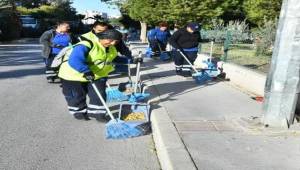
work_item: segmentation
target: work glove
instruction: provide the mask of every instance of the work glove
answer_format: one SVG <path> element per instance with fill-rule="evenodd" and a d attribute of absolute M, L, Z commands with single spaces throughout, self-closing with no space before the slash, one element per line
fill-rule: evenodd
<path fill-rule="evenodd" d="M 85 73 L 84 73 L 83 77 L 87 80 L 91 82 L 95 79 L 94 73 L 90 71 Z"/>
<path fill-rule="evenodd" d="M 139 63 L 143 63 L 143 58 L 139 57 L 137 57 L 133 59 L 133 63 L 135 64 Z"/>

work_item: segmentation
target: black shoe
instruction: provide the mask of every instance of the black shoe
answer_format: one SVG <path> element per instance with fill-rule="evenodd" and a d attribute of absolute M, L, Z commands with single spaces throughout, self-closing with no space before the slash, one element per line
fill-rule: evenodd
<path fill-rule="evenodd" d="M 108 121 L 105 115 L 106 114 L 93 114 L 89 113 L 88 116 L 92 118 L 95 118 L 98 122 L 102 122 L 106 123 Z"/>
<path fill-rule="evenodd" d="M 176 75 L 181 76 L 183 76 L 183 72 L 180 70 L 174 70 L 176 71 Z"/>
<path fill-rule="evenodd" d="M 76 113 L 73 115 L 75 119 L 80 120 L 87 120 L 85 121 L 91 120 L 87 114 L 88 113 Z"/>
<path fill-rule="evenodd" d="M 192 73 L 190 72 L 186 73 L 188 74 L 184 74 L 184 77 L 192 77 Z"/>
<path fill-rule="evenodd" d="M 54 83 L 56 81 L 52 78 L 48 78 L 47 81 L 49 83 Z"/>
<path fill-rule="evenodd" d="M 181 76 L 186 77 L 192 77 L 192 72 L 188 71 L 182 71 L 181 74 Z"/>

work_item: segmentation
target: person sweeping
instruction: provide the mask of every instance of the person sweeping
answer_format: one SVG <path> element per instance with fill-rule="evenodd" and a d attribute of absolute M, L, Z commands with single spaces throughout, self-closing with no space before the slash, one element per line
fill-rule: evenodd
<path fill-rule="evenodd" d="M 107 30 L 111 30 L 114 29 L 111 25 L 105 22 L 96 21 L 93 25 L 92 30 L 89 32 L 81 35 L 80 38 L 81 40 L 88 39 L 92 41 L 98 42 L 98 37 L 95 35 L 101 33 Z M 128 47 L 125 45 L 124 41 L 120 40 L 118 44 L 115 45 L 116 48 L 119 53 L 120 51 L 120 54 L 125 56 L 129 59 L 132 59 L 132 54 Z M 127 63 L 127 60 L 123 62 L 123 63 Z M 118 57 L 117 60 L 120 60 Z"/>
<path fill-rule="evenodd" d="M 69 113 L 73 115 L 77 119 L 89 120 L 89 116 L 94 117 L 98 120 L 102 120 L 106 114 L 106 110 L 99 98 L 97 94 L 93 88 L 92 83 L 96 86 L 104 100 L 106 100 L 106 84 L 107 78 L 110 72 L 115 71 L 112 62 L 117 56 L 117 52 L 115 45 L 121 40 L 122 36 L 117 30 L 107 30 L 99 34 L 95 34 L 97 37 L 97 41 L 83 40 L 75 45 L 69 54 L 65 56 L 62 64 L 60 67 L 58 76 L 62 79 L 62 90 L 68 105 Z M 87 94 L 89 97 L 89 104 L 87 104 L 86 100 Z"/>
<path fill-rule="evenodd" d="M 198 49 L 199 42 L 201 41 L 200 29 L 200 25 L 198 23 L 192 22 L 193 23 L 188 23 L 186 27 L 182 28 L 177 31 L 170 37 L 169 42 L 172 47 L 175 48 L 174 56 L 175 70 L 177 75 L 184 76 L 191 76 L 192 70 L 190 65 L 186 64 L 185 60 L 182 55 L 182 52 L 187 58 L 191 64 L 193 64 L 197 57 Z"/>
<path fill-rule="evenodd" d="M 152 56 L 155 57 L 160 55 L 161 51 L 165 51 L 166 49 L 167 44 L 168 40 L 169 39 L 171 35 L 169 31 L 168 30 L 168 25 L 166 22 L 163 22 L 159 23 L 159 28 L 155 28 L 148 31 L 147 37 L 149 42 L 152 53 Z"/>

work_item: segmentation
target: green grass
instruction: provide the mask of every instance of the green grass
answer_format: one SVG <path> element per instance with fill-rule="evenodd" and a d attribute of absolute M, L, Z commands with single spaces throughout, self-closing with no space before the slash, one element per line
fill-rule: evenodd
<path fill-rule="evenodd" d="M 260 72 L 267 73 L 269 69 L 270 65 L 271 56 L 265 55 L 256 56 L 254 46 L 251 44 L 235 44 L 230 46 L 230 50 L 228 52 L 227 62 L 232 63 L 247 67 L 248 68 L 256 70 Z M 223 55 L 223 44 L 214 44 L 213 52 L 213 56 L 217 58 L 221 58 Z M 210 43 L 203 43 L 202 46 L 202 53 L 208 53 L 209 55 L 210 49 Z"/>

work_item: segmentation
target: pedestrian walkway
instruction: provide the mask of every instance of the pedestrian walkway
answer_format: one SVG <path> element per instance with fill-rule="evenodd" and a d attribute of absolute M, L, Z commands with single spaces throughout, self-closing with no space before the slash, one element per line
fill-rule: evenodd
<path fill-rule="evenodd" d="M 280 170 L 286 169 L 293 170 L 300 169 L 300 151 L 299 134 L 295 133 L 259 133 L 251 133 L 244 131 L 245 127 L 240 124 L 240 120 L 251 117 L 261 117 L 262 104 L 252 100 L 250 96 L 231 86 L 229 83 L 220 81 L 212 82 L 202 86 L 196 85 L 193 79 L 181 77 L 175 74 L 173 63 L 156 60 L 151 60 L 145 62 L 144 71 L 147 75 L 143 77 L 151 79 L 151 88 L 155 88 L 159 94 L 160 98 L 160 102 L 158 105 L 163 107 L 169 116 L 176 130 L 187 150 L 196 169 L 217 170 L 267 170 L 265 169 Z"/>

